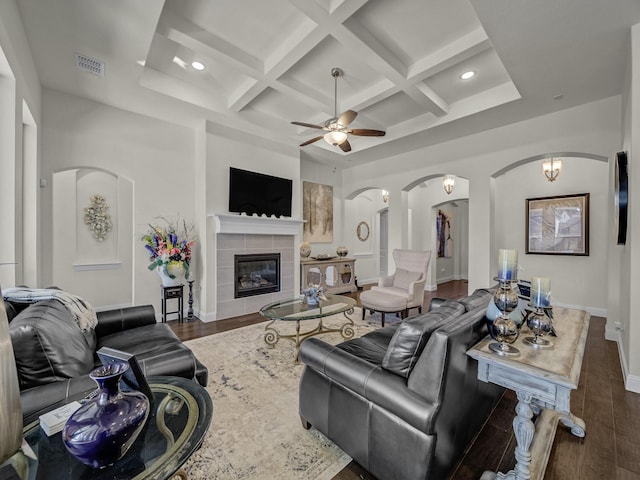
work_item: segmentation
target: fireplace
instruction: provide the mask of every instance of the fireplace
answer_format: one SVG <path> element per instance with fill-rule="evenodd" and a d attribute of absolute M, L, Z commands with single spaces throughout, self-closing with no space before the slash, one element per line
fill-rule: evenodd
<path fill-rule="evenodd" d="M 280 253 L 270 253 L 268 254 L 248 254 L 234 255 L 234 298 L 240 298 L 280 291 Z"/>

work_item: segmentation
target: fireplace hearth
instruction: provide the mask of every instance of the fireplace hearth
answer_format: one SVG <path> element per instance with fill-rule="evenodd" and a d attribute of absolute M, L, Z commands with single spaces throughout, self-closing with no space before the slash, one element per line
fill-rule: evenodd
<path fill-rule="evenodd" d="M 271 253 L 267 254 L 250 254 L 234 255 L 234 298 L 240 298 L 276 292 L 280 292 L 280 253 Z"/>

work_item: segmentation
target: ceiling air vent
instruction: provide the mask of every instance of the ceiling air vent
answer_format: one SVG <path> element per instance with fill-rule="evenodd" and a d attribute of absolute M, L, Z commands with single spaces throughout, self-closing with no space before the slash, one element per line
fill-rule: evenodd
<path fill-rule="evenodd" d="M 77 67 L 82 70 L 99 76 L 104 78 L 105 67 L 105 63 L 82 54 L 74 53 L 75 58 Z"/>

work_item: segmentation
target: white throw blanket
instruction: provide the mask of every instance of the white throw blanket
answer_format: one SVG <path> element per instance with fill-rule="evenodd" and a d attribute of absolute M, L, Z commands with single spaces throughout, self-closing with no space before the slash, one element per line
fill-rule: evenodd
<path fill-rule="evenodd" d="M 17 303 L 35 303 L 46 300 L 57 300 L 67 308 L 72 314 L 81 331 L 87 331 L 94 328 L 97 324 L 97 317 L 95 311 L 88 302 L 77 296 L 58 289 L 36 289 L 20 287 L 6 288 L 2 292 L 3 298 L 8 301 L 13 301 Z"/>

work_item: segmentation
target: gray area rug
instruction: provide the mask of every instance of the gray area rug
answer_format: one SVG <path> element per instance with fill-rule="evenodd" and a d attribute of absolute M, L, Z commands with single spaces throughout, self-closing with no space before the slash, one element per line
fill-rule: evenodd
<path fill-rule="evenodd" d="M 184 466 L 191 480 L 218 479 L 331 479 L 352 460 L 328 439 L 314 429 L 304 430 L 298 414 L 298 385 L 303 366 L 294 364 L 294 343 L 283 337 L 274 348 L 268 348 L 263 339 L 266 322 L 185 342 L 209 370 L 209 385 L 207 389 L 213 400 L 213 421 L 202 446 Z M 356 324 L 356 337 L 376 328 L 360 320 L 362 312 L 357 308 L 351 317 Z M 295 323 L 275 322 L 280 333 L 294 333 Z M 341 314 L 326 318 L 323 323 L 328 326 L 338 326 L 345 322 Z M 334 344 L 344 341 L 338 332 L 316 337 Z M 306 331 L 317 324 L 310 320 L 302 323 L 302 331 Z"/>
<path fill-rule="evenodd" d="M 365 322 L 369 325 L 377 328 L 381 327 L 382 318 L 380 312 L 375 312 L 371 313 L 368 309 L 365 314 Z M 394 324 L 399 323 L 403 320 L 400 316 L 393 313 L 386 313 L 385 316 L 385 326 L 393 325 Z M 362 314 L 360 310 L 360 319 L 362 318 Z"/>

